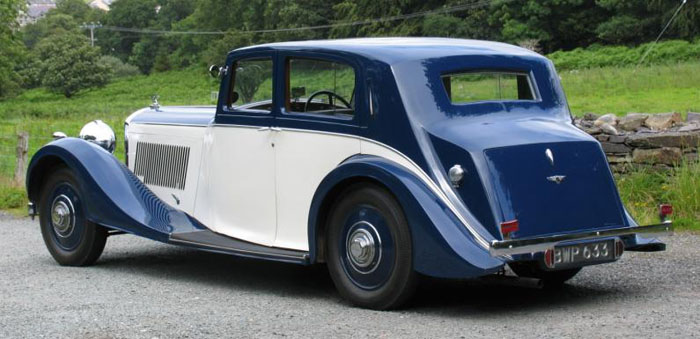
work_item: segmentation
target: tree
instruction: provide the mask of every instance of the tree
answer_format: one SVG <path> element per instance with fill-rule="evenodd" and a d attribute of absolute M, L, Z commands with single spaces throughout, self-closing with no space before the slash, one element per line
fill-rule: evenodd
<path fill-rule="evenodd" d="M 23 40 L 27 48 L 32 49 L 41 40 L 50 35 L 62 34 L 67 32 L 76 33 L 81 33 L 78 24 L 72 16 L 60 13 L 56 13 L 45 17 L 32 24 L 26 25 L 21 31 Z"/>
<path fill-rule="evenodd" d="M 156 10 L 157 4 L 155 0 L 119 0 L 112 3 L 110 10 L 106 15 L 104 19 L 106 25 L 130 28 L 149 28 L 155 22 L 157 13 Z M 106 50 L 126 61 L 131 54 L 133 46 L 139 41 L 140 36 L 125 32 L 118 32 L 98 30 L 97 33 L 98 39 L 97 43 Z"/>
<path fill-rule="evenodd" d="M 62 14 L 71 16 L 75 20 L 80 23 L 92 21 L 99 21 L 102 17 L 104 12 L 100 10 L 91 8 L 84 0 L 59 0 L 56 4 L 56 8 L 49 12 L 49 16 L 55 14 Z"/>
<path fill-rule="evenodd" d="M 80 90 L 93 87 L 100 87 L 106 84 L 111 71 L 99 62 L 100 55 L 99 48 L 91 47 L 87 38 L 83 35 L 72 33 L 49 36 L 38 43 L 36 50 L 39 63 L 42 85 L 55 92 L 60 93 L 69 98 Z"/>
<path fill-rule="evenodd" d="M 22 82 L 22 78 L 17 71 L 18 63 L 25 56 L 25 48 L 16 36 L 17 28 L 17 16 L 20 10 L 23 9 L 24 2 L 19 0 L 0 0 L 0 98 L 8 97 L 17 93 L 21 88 Z"/>
<path fill-rule="evenodd" d="M 571 49 L 581 46 L 586 46 L 597 41 L 595 28 L 610 15 L 605 10 L 597 5 L 595 0 L 530 0 L 505 2 L 496 0 L 492 4 L 493 11 L 489 20 L 501 26 L 501 36 L 504 41 L 512 43 L 529 40 L 538 40 L 543 50 L 547 53 L 560 49 Z"/>

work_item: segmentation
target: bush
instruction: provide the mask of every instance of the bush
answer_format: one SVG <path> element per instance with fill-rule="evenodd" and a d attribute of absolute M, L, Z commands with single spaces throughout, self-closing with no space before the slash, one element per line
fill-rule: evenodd
<path fill-rule="evenodd" d="M 137 67 L 128 63 L 123 63 L 119 58 L 112 56 L 104 55 L 99 59 L 98 64 L 103 66 L 110 70 L 113 78 L 119 78 L 140 75 L 141 73 Z"/>
<path fill-rule="evenodd" d="M 564 70 L 588 68 L 615 66 L 635 66 L 640 60 L 651 44 L 649 43 L 632 48 L 621 46 L 607 46 L 593 45 L 585 49 L 579 48 L 569 51 L 558 51 L 547 55 L 555 64 L 558 70 Z M 700 41 L 691 42 L 676 40 L 672 40 L 658 43 L 647 56 L 644 61 L 644 65 L 655 64 L 667 64 L 688 61 L 692 61 L 700 59 Z"/>

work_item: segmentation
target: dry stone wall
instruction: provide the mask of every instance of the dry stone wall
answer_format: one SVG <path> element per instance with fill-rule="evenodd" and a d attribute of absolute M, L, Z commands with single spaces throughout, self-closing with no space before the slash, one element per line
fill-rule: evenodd
<path fill-rule="evenodd" d="M 586 113 L 582 118 L 575 118 L 574 123 L 581 129 L 595 137 L 601 144 L 614 171 L 619 172 L 624 172 L 634 167 L 645 166 L 661 170 L 668 169 L 684 161 L 697 161 L 700 142 L 700 113 L 688 112 L 685 121 L 679 112 L 654 114 L 630 113 L 622 118 L 612 114 L 608 114 L 601 116 L 591 113 Z"/>

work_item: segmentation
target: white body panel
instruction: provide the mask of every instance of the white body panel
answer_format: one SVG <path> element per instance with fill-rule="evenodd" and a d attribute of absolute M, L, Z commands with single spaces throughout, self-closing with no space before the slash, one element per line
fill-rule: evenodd
<path fill-rule="evenodd" d="M 305 130 L 285 129 L 278 131 L 267 129 L 261 131 L 256 127 L 211 125 L 207 126 L 181 126 L 146 124 L 132 124 L 129 128 L 129 168 L 133 170 L 138 141 L 191 147 L 185 189 L 181 190 L 153 185 L 147 185 L 160 199 L 190 214 L 215 232 L 261 245 L 307 251 L 309 247 L 308 236 L 308 220 L 313 197 L 321 181 L 347 158 L 359 154 L 374 155 L 394 161 L 427 182 L 432 182 L 428 176 L 408 158 L 386 145 L 355 136 Z M 181 201 L 178 205 L 173 194 Z"/>
<path fill-rule="evenodd" d="M 275 158 L 272 143 L 272 134 L 270 130 L 259 131 L 257 127 L 223 126 L 211 126 L 209 140 L 206 145 L 198 197 L 202 197 L 196 206 L 194 216 L 216 232 L 239 239 L 271 247 L 275 239 L 276 225 L 275 181 Z"/>
<path fill-rule="evenodd" d="M 128 157 L 129 162 L 128 166 L 133 172 L 135 165 L 137 145 L 138 141 L 162 144 L 190 147 L 189 160 L 187 167 L 187 176 L 184 190 L 147 184 L 147 187 L 153 191 L 160 199 L 174 207 L 180 209 L 189 214 L 193 215 L 195 209 L 197 185 L 202 155 L 202 143 L 204 139 L 205 131 L 205 127 L 183 126 L 145 125 L 135 124 L 129 128 L 128 133 L 129 150 Z M 143 181 L 142 177 L 138 178 Z"/>
<path fill-rule="evenodd" d="M 275 132 L 276 179 L 277 193 L 277 235 L 273 246 L 308 251 L 308 222 L 312 199 L 321 181 L 334 169 L 347 158 L 360 153 L 360 141 L 358 137 L 323 133 L 305 130 L 284 129 L 280 132 Z"/>

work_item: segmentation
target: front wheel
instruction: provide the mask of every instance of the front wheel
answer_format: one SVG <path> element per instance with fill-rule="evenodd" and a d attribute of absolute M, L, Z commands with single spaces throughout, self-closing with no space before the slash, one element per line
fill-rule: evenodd
<path fill-rule="evenodd" d="M 104 248 L 108 234 L 106 229 L 87 220 L 85 213 L 84 200 L 82 190 L 73 174 L 68 168 L 62 167 L 52 172 L 42 188 L 39 205 L 39 217 L 42 236 L 49 252 L 60 265 L 71 266 L 85 266 L 93 264 L 100 256 Z"/>
<path fill-rule="evenodd" d="M 417 277 L 413 269 L 411 236 L 401 207 L 388 191 L 373 185 L 359 185 L 345 191 L 331 210 L 327 226 L 327 261 L 330 274 L 339 293 L 345 298 L 358 306 L 381 310 L 399 307 L 408 300 L 415 290 Z"/>

